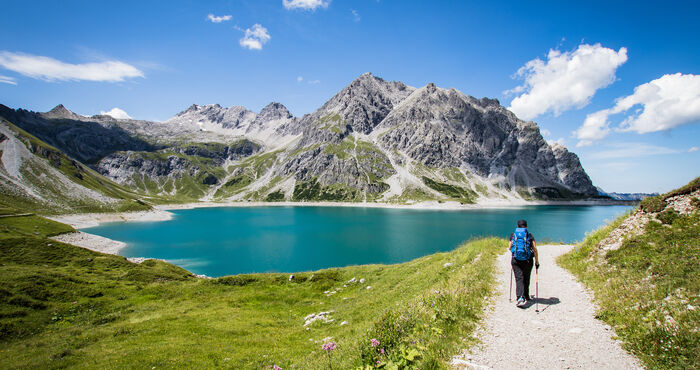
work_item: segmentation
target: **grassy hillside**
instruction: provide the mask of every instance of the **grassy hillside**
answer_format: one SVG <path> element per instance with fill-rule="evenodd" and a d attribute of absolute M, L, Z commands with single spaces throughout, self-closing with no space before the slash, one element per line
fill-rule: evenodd
<path fill-rule="evenodd" d="M 0 134 L 0 143 L 7 141 L 18 142 L 19 149 L 15 149 L 7 160 L 1 147 L 0 153 L 3 157 L 0 167 L 0 207 L 19 209 L 25 211 L 49 214 L 73 212 L 106 212 L 143 210 L 152 208 L 141 199 L 149 199 L 107 179 L 88 167 L 69 157 L 59 150 L 49 145 L 0 117 L 0 128 L 5 134 Z M 4 165 L 17 166 L 18 177 L 14 176 Z M 13 180 L 23 184 L 28 190 L 23 190 Z"/>
<path fill-rule="evenodd" d="M 420 364 L 421 368 L 440 368 L 458 348 L 469 345 L 470 335 L 492 288 L 496 254 L 504 249 L 503 240 L 487 239 L 468 243 L 449 253 L 440 253 L 398 265 L 369 265 L 300 273 L 290 280 L 287 274 L 240 275 L 213 279 L 197 279 L 186 271 L 164 262 L 149 260 L 139 265 L 128 262 L 122 257 L 97 253 L 50 240 L 48 236 L 71 231 L 70 227 L 35 216 L 0 217 L 0 363 L 6 368 L 52 368 L 75 367 L 107 368 L 144 367 L 271 368 L 274 364 L 283 368 L 311 369 L 327 367 L 329 358 L 321 347 L 325 340 L 337 343 L 331 359 L 334 368 L 348 368 L 389 363 Z M 306 317 L 328 311 L 326 317 L 305 326 Z M 371 345 L 371 338 L 379 341 L 377 348 Z"/>
<path fill-rule="evenodd" d="M 700 368 L 700 251 L 700 200 L 697 193 L 700 188 L 700 177 L 684 187 L 657 197 L 645 199 L 636 211 L 617 220 L 612 224 L 593 233 L 577 248 L 560 259 L 559 263 L 571 271 L 593 292 L 600 309 L 597 316 L 613 326 L 623 341 L 625 348 L 637 356 L 650 368 Z M 607 250 L 606 246 L 619 237 L 624 238 L 619 248 Z M 633 230 L 641 225 L 645 219 L 649 220 L 638 235 Z"/>

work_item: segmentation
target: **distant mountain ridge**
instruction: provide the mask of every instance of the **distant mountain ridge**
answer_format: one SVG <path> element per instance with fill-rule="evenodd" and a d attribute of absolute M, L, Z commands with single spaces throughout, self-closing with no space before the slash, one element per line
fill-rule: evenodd
<path fill-rule="evenodd" d="M 597 188 L 600 196 L 606 196 L 616 200 L 627 201 L 640 201 L 646 198 L 656 196 L 660 193 L 626 193 L 606 192 L 598 186 Z"/>
<path fill-rule="evenodd" d="M 175 198 L 182 200 L 275 201 L 287 200 L 370 201 L 411 203 L 428 200 L 474 203 L 595 198 L 599 195 L 576 155 L 560 145 L 546 143 L 535 123 L 520 120 L 495 99 L 477 99 L 453 89 L 442 89 L 431 83 L 418 89 L 396 81 L 389 82 L 367 73 L 358 77 L 312 113 L 296 118 L 281 103 L 271 102 L 258 113 L 241 106 L 193 105 L 164 122 L 117 119 L 104 115 L 86 117 L 73 113 L 61 105 L 44 114 L 0 106 L 0 116 L 91 167 L 111 180 L 145 195 Z"/>

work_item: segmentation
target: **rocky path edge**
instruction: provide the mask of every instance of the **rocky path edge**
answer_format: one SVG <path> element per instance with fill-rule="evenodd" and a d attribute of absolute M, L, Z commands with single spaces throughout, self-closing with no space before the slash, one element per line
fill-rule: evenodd
<path fill-rule="evenodd" d="M 513 302 L 509 301 L 509 282 L 511 278 L 510 253 L 506 252 L 498 258 L 499 269 L 496 294 L 492 299 L 491 309 L 475 335 L 480 339 L 481 343 L 452 358 L 452 366 L 456 369 L 631 369 L 643 368 L 637 359 L 622 349 L 619 341 L 615 340 L 615 334 L 609 326 L 595 318 L 596 308 L 586 290 L 570 273 L 556 264 L 556 258 L 572 249 L 572 245 L 544 245 L 538 247 L 541 266 L 539 270 L 539 314 L 535 302 L 522 309 L 515 306 L 515 285 L 513 281 Z M 533 268 L 530 293 L 535 296 L 536 276 Z"/>

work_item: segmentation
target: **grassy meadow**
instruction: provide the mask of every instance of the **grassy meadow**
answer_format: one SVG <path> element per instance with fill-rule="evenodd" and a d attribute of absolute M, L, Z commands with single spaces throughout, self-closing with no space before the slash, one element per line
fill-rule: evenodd
<path fill-rule="evenodd" d="M 688 195 L 700 188 L 700 177 L 681 189 L 643 201 L 639 211 L 654 218 L 645 226 L 642 235 L 626 237 L 619 249 L 605 252 L 599 248 L 599 243 L 608 237 L 611 231 L 633 215 L 629 214 L 590 235 L 585 241 L 570 253 L 561 257 L 559 263 L 568 269 L 592 291 L 599 306 L 598 318 L 610 324 L 622 340 L 626 349 L 638 357 L 648 368 L 657 369 L 675 368 L 680 369 L 700 368 L 700 253 L 700 199 L 690 198 L 694 211 L 686 215 L 680 215 L 667 205 L 666 200 L 674 195 Z"/>
<path fill-rule="evenodd" d="M 47 239 L 52 235 L 73 231 L 69 226 L 31 215 L 0 218 L 0 362 L 3 368 L 133 368 L 191 367 L 208 368 L 327 368 L 330 360 L 333 368 L 389 368 L 400 367 L 443 368 L 454 353 L 472 343 L 472 333 L 494 284 L 495 256 L 506 248 L 503 240 L 485 239 L 464 244 L 452 252 L 435 254 L 397 265 L 367 265 L 298 273 L 290 280 L 288 274 L 257 274 L 232 276 L 215 279 L 199 279 L 179 267 L 155 260 L 134 264 L 119 256 L 102 254 Z M 328 340 L 337 343 L 330 357 L 321 347 Z M 320 319 L 305 326 L 307 316 L 327 312 Z M 379 345 L 372 346 L 370 339 L 378 339 Z"/>

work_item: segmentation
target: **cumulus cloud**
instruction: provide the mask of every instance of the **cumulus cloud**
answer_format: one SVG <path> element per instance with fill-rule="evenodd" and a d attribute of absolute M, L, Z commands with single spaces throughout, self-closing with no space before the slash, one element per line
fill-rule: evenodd
<path fill-rule="evenodd" d="M 550 136 L 551 134 L 551 132 L 549 130 L 545 129 L 541 129 L 540 131 L 541 135 L 547 137 L 545 136 Z"/>
<path fill-rule="evenodd" d="M 261 50 L 264 44 L 268 42 L 271 38 L 266 28 L 259 24 L 255 24 L 250 28 L 247 29 L 243 32 L 245 33 L 244 37 L 239 40 L 240 45 L 245 48 L 252 50 Z"/>
<path fill-rule="evenodd" d="M 618 131 L 632 131 L 640 134 L 671 129 L 681 125 L 700 122 L 700 75 L 675 73 L 666 75 L 636 87 L 633 94 L 617 99 L 615 105 L 611 108 L 588 114 L 582 126 L 573 133 L 580 141 L 578 146 L 590 145 L 595 141 L 605 138 L 611 132 L 609 116 L 630 111 L 617 128 Z"/>
<path fill-rule="evenodd" d="M 597 90 L 605 87 L 615 81 L 615 70 L 627 60 L 627 51 L 624 47 L 616 51 L 599 45 L 580 44 L 576 50 L 563 52 L 551 48 L 545 61 L 538 58 L 528 62 L 516 72 L 516 76 L 525 80 L 523 84 L 505 92 L 507 94 L 513 93 L 521 95 L 514 98 L 510 105 L 509 109 L 522 119 L 528 120 L 551 111 L 556 116 L 567 110 L 586 106 Z"/>
<path fill-rule="evenodd" d="M 297 9 L 310 10 L 314 10 L 320 7 L 322 8 L 326 8 L 330 5 L 330 0 L 325 1 L 323 0 L 283 0 L 283 6 L 288 10 Z"/>
<path fill-rule="evenodd" d="M 0 75 L 0 83 L 8 84 L 13 85 L 17 85 L 17 83 L 15 79 L 11 77 L 2 75 Z"/>
<path fill-rule="evenodd" d="M 619 143 L 611 145 L 610 149 L 601 150 L 591 154 L 589 157 L 593 159 L 607 160 L 611 159 L 630 158 L 637 158 L 647 156 L 671 154 L 676 154 L 680 152 L 675 149 L 643 143 Z"/>
<path fill-rule="evenodd" d="M 300 83 L 303 81 L 303 77 L 302 76 L 298 76 L 297 78 L 297 82 Z"/>
<path fill-rule="evenodd" d="M 565 144 L 566 142 L 564 138 L 560 138 L 556 140 L 547 140 L 547 142 L 550 146 L 554 146 L 556 144 L 563 146 L 567 146 Z"/>
<path fill-rule="evenodd" d="M 13 71 L 32 78 L 48 81 L 76 81 L 83 80 L 88 81 L 121 82 L 128 78 L 144 77 L 143 72 L 131 65 L 118 61 L 108 61 L 96 63 L 73 64 L 67 63 L 45 56 L 38 56 L 27 54 L 2 51 L 0 54 L 0 67 Z"/>
<path fill-rule="evenodd" d="M 312 80 L 308 81 L 308 84 L 313 84 L 311 85 L 319 84 L 320 82 L 320 80 Z"/>
<path fill-rule="evenodd" d="M 112 117 L 116 119 L 131 119 L 131 117 L 123 110 L 119 108 L 115 107 L 108 111 L 101 111 L 100 114 L 103 115 L 107 115 Z"/>
<path fill-rule="evenodd" d="M 220 22 L 228 21 L 232 19 L 232 15 L 216 16 L 213 14 L 209 14 L 207 17 L 207 19 L 213 23 L 222 23 Z"/>
<path fill-rule="evenodd" d="M 700 148 L 696 146 L 692 146 L 694 147 L 689 148 L 688 152 L 690 153 L 694 152 L 698 152 L 696 151 L 700 150 Z"/>
<path fill-rule="evenodd" d="M 353 20 L 356 22 L 360 22 L 361 20 L 361 18 L 359 14 L 356 10 L 352 9 L 351 12 L 353 16 Z"/>

